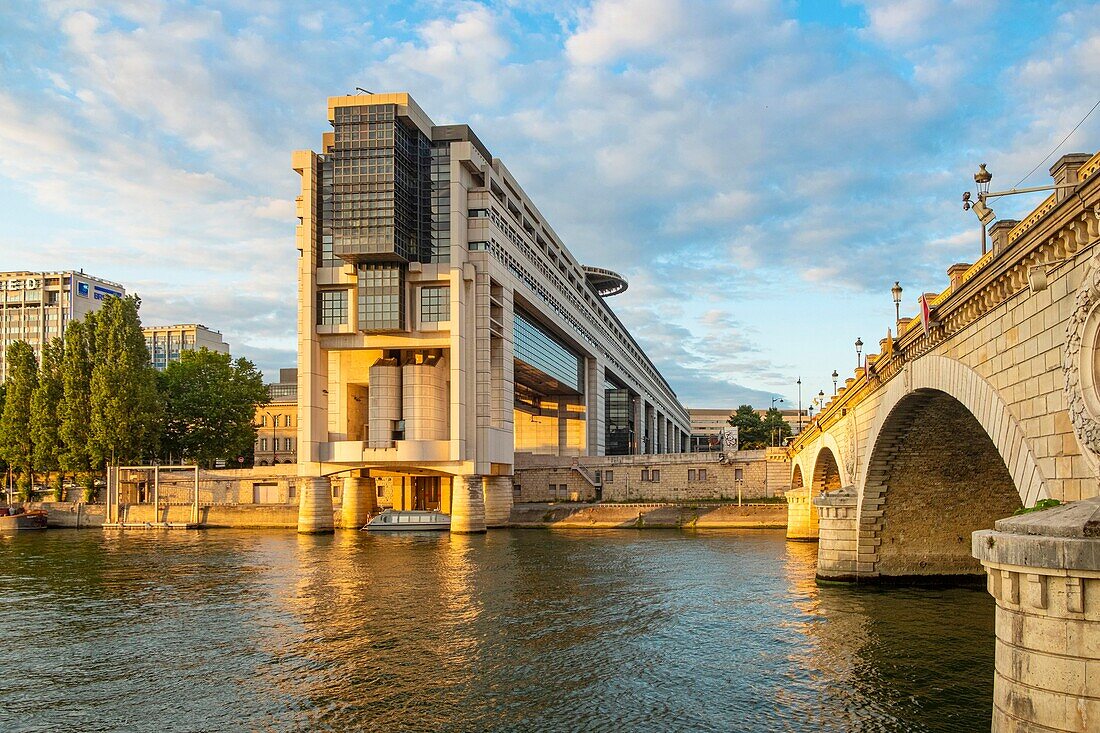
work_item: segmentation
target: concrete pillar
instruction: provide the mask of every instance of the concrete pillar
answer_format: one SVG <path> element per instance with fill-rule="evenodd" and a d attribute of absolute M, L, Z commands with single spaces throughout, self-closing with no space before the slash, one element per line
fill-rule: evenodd
<path fill-rule="evenodd" d="M 329 479 L 324 477 L 301 477 L 299 481 L 299 506 L 298 533 L 331 533 L 334 529 L 334 522 L 331 483 Z"/>
<path fill-rule="evenodd" d="M 567 408 L 568 398 L 564 396 L 558 396 L 554 398 L 557 403 L 557 451 L 556 455 L 561 456 L 569 455 L 568 444 L 568 422 L 567 417 L 568 413 Z"/>
<path fill-rule="evenodd" d="M 452 496 L 451 533 L 478 533 L 486 531 L 486 519 L 482 476 L 474 474 L 460 477 L 453 489 Z"/>
<path fill-rule="evenodd" d="M 508 526 L 513 505 L 513 481 L 511 476 L 486 476 L 483 480 L 484 506 L 486 526 L 490 528 Z"/>
<path fill-rule="evenodd" d="M 587 454 L 592 456 L 604 455 L 606 451 L 605 399 L 605 375 L 604 368 L 596 358 L 588 357 L 586 363 L 585 403 Z"/>
<path fill-rule="evenodd" d="M 388 448 L 393 446 L 393 422 L 401 419 L 402 396 L 401 383 L 401 371 L 395 360 L 381 360 L 369 368 L 368 415 L 368 447 L 373 448 Z"/>
<path fill-rule="evenodd" d="M 817 566 L 817 578 L 822 580 L 841 581 L 854 581 L 857 575 L 858 535 L 857 515 L 858 493 L 853 487 L 845 487 L 813 497 L 813 505 L 817 508 L 819 517 L 818 535 L 819 543 Z"/>
<path fill-rule="evenodd" d="M 422 363 L 406 363 L 401 369 L 402 416 L 405 423 L 405 440 L 445 440 L 449 437 L 448 426 L 448 398 L 446 381 L 448 374 L 446 367 L 439 360 L 429 359 Z"/>
<path fill-rule="evenodd" d="M 818 511 L 812 501 L 812 493 L 810 487 L 803 487 L 798 489 L 788 490 L 785 495 L 788 505 L 788 513 L 786 539 L 790 540 L 803 541 L 818 541 L 819 520 Z"/>
<path fill-rule="evenodd" d="M 996 521 L 994 530 L 977 531 L 972 534 L 972 554 L 986 567 L 988 592 L 997 600 L 995 669 L 992 731 L 1100 731 L 1100 627 L 1100 537 L 1095 532 L 1100 523 L 1100 496 Z"/>
<path fill-rule="evenodd" d="M 343 478 L 340 527 L 351 529 L 359 529 L 368 521 L 369 517 L 377 508 L 376 493 L 373 479 L 351 476 Z"/>
<path fill-rule="evenodd" d="M 634 437 L 631 449 L 632 454 L 639 455 L 644 453 L 645 414 L 644 401 L 640 396 L 632 396 L 634 416 Z"/>

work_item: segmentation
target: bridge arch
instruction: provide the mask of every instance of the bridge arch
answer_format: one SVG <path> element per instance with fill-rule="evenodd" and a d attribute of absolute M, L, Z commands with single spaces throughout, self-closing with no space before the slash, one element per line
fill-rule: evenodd
<path fill-rule="evenodd" d="M 812 475 L 811 487 L 815 494 L 825 491 L 830 491 L 841 488 L 844 484 L 842 480 L 840 465 L 836 457 L 834 450 L 826 446 L 822 446 L 817 452 Z"/>
<path fill-rule="evenodd" d="M 981 567 L 970 554 L 970 535 L 973 530 L 990 527 L 995 520 L 1011 514 L 1019 506 L 1046 495 L 1043 478 L 1018 424 L 992 386 L 963 364 L 931 354 L 910 365 L 908 373 L 897 378 L 878 407 L 863 470 L 864 479 L 858 509 L 860 575 L 909 576 L 981 574 Z"/>
<path fill-rule="evenodd" d="M 799 463 L 795 462 L 792 469 L 792 476 L 790 490 L 796 490 L 804 488 L 804 481 L 801 466 Z"/>

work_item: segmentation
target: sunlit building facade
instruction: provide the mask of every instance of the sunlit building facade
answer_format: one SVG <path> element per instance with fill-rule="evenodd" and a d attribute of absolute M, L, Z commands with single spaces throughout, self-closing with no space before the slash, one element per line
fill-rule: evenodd
<path fill-rule="evenodd" d="M 375 505 L 377 480 L 399 486 L 397 508 L 438 508 L 452 513 L 452 530 L 475 531 L 506 520 L 512 501 L 512 476 L 517 453 L 563 456 L 683 452 L 687 448 L 691 420 L 671 388 L 604 300 L 627 287 L 615 272 L 580 265 L 500 160 L 493 157 L 468 125 L 436 126 L 407 94 L 366 94 L 328 99 L 331 132 L 324 135 L 321 152 L 295 151 L 292 166 L 301 175 L 302 191 L 298 199 L 299 297 L 299 469 L 303 477 L 346 475 L 342 510 L 349 524 Z M 320 491 L 302 493 L 303 529 L 323 529 L 326 510 Z"/>
<path fill-rule="evenodd" d="M 200 324 L 179 324 L 173 325 L 144 327 L 143 331 L 153 367 L 162 372 L 169 364 L 180 360 L 182 351 L 198 351 L 203 348 L 219 353 L 228 354 L 229 348 L 220 332 L 212 330 Z"/>
<path fill-rule="evenodd" d="M 43 272 L 21 271 L 0 273 L 0 383 L 7 378 L 6 353 L 9 345 L 16 341 L 24 341 L 30 344 L 40 360 L 42 344 L 64 333 L 67 324 L 99 309 L 107 296 L 124 297 L 125 288 L 120 284 L 86 274 L 82 271 Z"/>

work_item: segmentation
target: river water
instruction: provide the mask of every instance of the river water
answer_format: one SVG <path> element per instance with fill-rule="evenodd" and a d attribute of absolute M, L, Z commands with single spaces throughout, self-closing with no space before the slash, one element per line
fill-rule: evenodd
<path fill-rule="evenodd" d="M 8 640 L 0 646 L 0 731 L 440 730 L 449 731 L 978 731 L 989 728 L 993 665 L 993 602 L 982 589 L 876 591 L 814 584 L 815 545 L 785 542 L 782 532 L 765 531 L 501 530 L 470 537 L 441 534 L 379 536 L 357 531 L 314 537 L 287 532 L 232 531 L 150 533 L 55 530 L 0 538 L 0 626 Z"/>

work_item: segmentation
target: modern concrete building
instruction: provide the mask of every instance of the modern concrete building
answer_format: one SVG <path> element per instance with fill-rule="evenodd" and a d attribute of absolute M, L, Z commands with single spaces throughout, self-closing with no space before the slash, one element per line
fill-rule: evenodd
<path fill-rule="evenodd" d="M 280 368 L 280 378 L 278 382 L 267 385 L 270 402 L 257 408 L 255 420 L 257 438 L 254 449 L 254 466 L 270 466 L 278 464 L 291 464 L 297 462 L 297 430 L 298 426 L 297 375 L 297 368 Z"/>
<path fill-rule="evenodd" d="M 0 381 L 7 379 L 6 362 L 7 347 L 13 342 L 22 340 L 30 344 L 40 359 L 42 343 L 62 334 L 68 323 L 99 309 L 106 296 L 125 296 L 124 287 L 120 284 L 86 274 L 82 271 L 43 272 L 20 271 L 0 273 L 0 350 Z"/>
<path fill-rule="evenodd" d="M 334 131 L 324 135 L 320 152 L 295 151 L 292 166 L 301 175 L 302 193 L 297 200 L 299 269 L 299 399 L 298 460 L 302 477 L 301 531 L 324 531 L 331 527 L 332 505 L 326 475 L 346 475 L 342 511 L 347 524 L 356 524 L 376 503 L 375 479 L 401 482 L 400 505 L 451 511 L 453 531 L 478 531 L 506 520 L 513 499 L 512 477 L 516 453 L 568 456 L 682 452 L 691 432 L 688 412 L 604 299 L 626 288 L 625 280 L 611 271 L 581 266 L 511 174 L 466 125 L 436 126 L 407 93 L 332 97 L 327 112 Z"/>
<path fill-rule="evenodd" d="M 200 324 L 180 324 L 178 325 L 156 326 L 143 327 L 143 331 L 153 366 L 158 370 L 164 370 L 170 362 L 179 361 L 181 352 L 206 348 L 215 352 L 229 354 L 229 349 L 220 332 L 212 330 Z"/>

